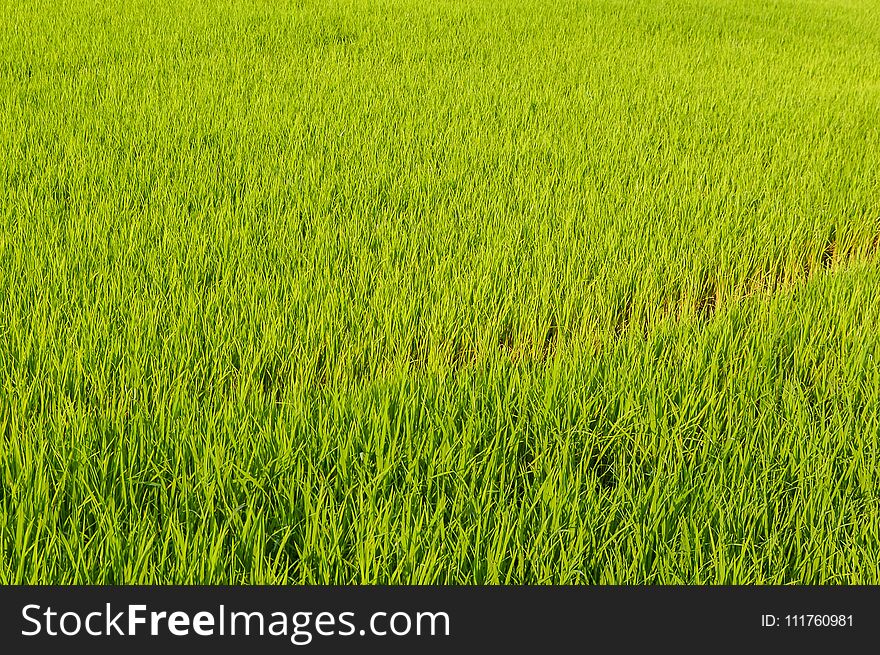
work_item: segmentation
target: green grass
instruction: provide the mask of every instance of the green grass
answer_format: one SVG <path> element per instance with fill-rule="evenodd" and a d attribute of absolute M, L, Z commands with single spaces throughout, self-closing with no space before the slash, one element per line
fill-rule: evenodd
<path fill-rule="evenodd" d="M 880 583 L 880 4 L 872 0 L 617 0 L 42 0 L 0 2 L 0 583 Z"/>

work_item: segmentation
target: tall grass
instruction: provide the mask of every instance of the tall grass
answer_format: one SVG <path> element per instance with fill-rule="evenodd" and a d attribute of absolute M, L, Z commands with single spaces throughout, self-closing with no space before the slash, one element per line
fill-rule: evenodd
<path fill-rule="evenodd" d="M 866 0 L 759 1 L 461 0 L 109 0 L 0 2 L 0 583 L 880 583 L 880 337 L 880 4 Z"/>

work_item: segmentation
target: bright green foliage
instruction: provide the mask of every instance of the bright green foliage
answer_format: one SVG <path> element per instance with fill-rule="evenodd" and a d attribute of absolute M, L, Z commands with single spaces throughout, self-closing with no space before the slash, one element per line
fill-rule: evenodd
<path fill-rule="evenodd" d="M 880 2 L 864 0 L 0 0 L 0 583 L 880 583 Z"/>

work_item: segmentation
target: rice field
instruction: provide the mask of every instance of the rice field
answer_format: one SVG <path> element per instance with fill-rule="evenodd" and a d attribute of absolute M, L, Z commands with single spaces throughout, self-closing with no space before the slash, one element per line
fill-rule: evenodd
<path fill-rule="evenodd" d="M 0 583 L 457 584 L 879 584 L 880 568 L 880 3 L 868 0 L 0 0 Z"/>

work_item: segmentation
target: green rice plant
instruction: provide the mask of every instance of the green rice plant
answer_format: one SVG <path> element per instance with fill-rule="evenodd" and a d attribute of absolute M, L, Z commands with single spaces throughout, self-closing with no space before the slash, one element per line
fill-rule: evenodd
<path fill-rule="evenodd" d="M 334 0 L 0 1 L 0 583 L 438 583 L 442 584 L 741 583 L 877 584 L 880 579 L 880 365 L 880 6 L 868 0 L 637 0 Z"/>

